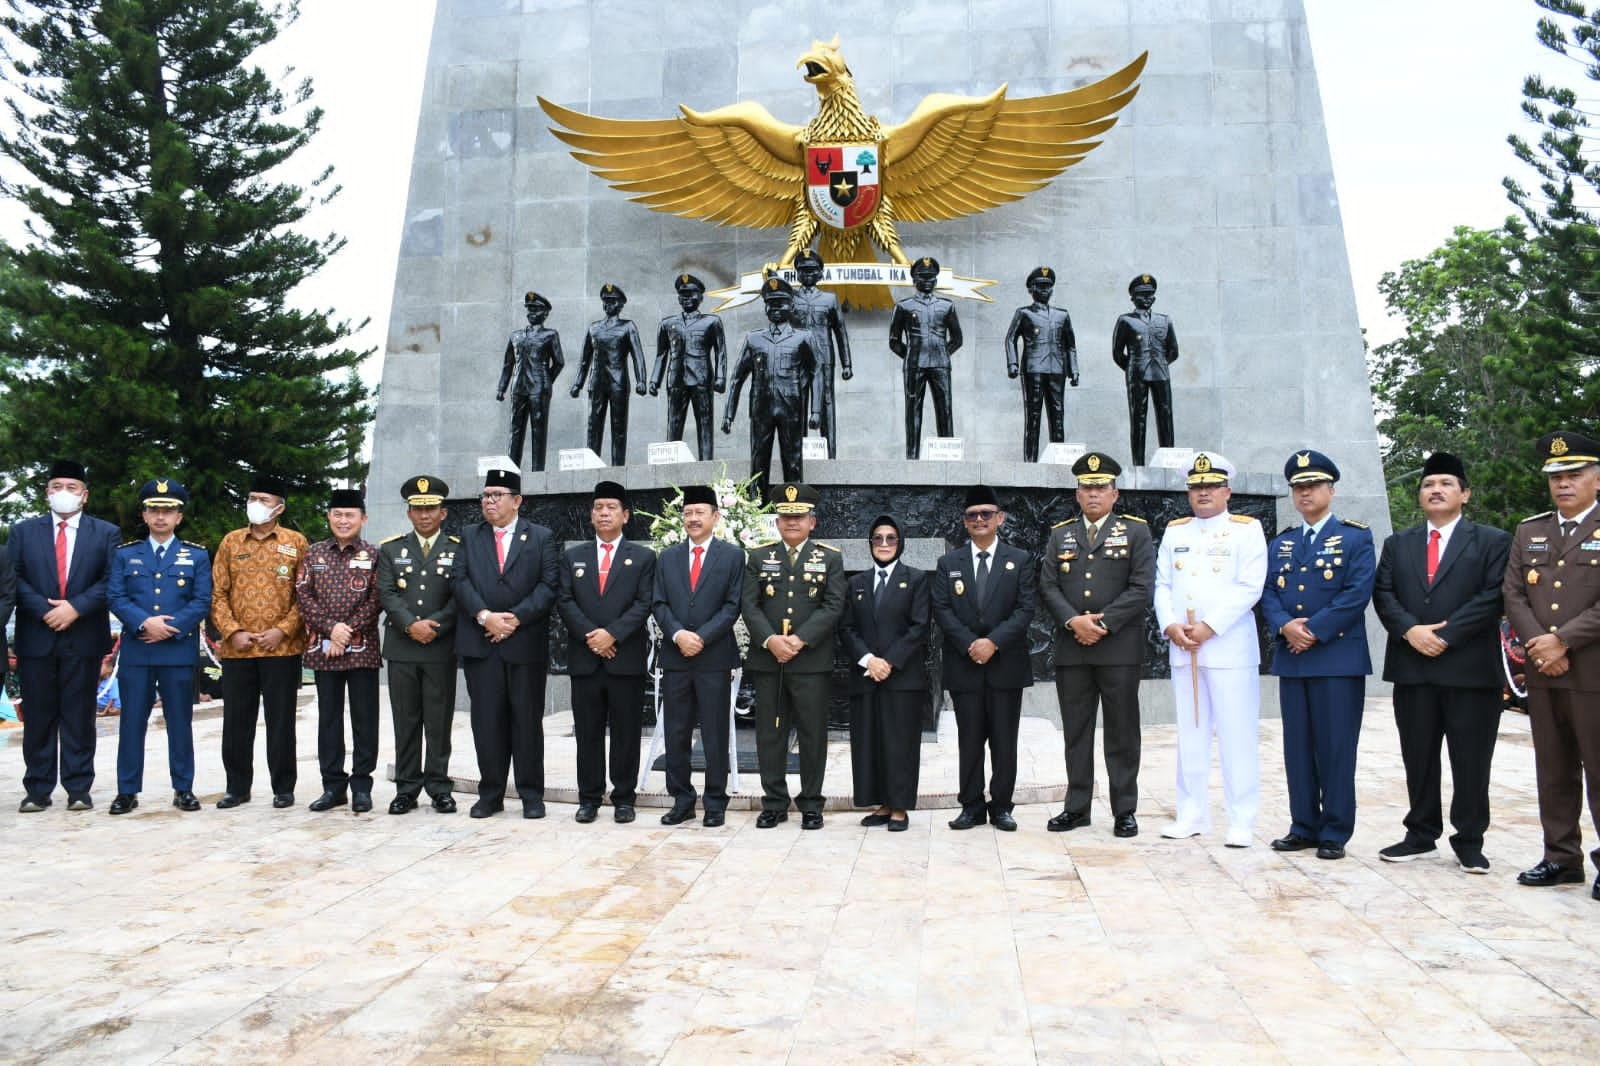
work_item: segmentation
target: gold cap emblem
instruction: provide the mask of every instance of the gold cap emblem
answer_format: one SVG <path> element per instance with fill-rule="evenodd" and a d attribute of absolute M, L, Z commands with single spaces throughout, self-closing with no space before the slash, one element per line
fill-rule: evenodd
<path fill-rule="evenodd" d="M 687 285 L 689 282 L 689 275 L 685 274 L 680 275 L 680 283 Z"/>
<path fill-rule="evenodd" d="M 1310 462 L 1310 452 L 1301 453 L 1296 456 L 1296 465 L 1300 468 L 1305 468 L 1309 466 Z"/>
<path fill-rule="evenodd" d="M 932 262 L 931 257 L 924 256 L 922 260 L 921 265 L 925 267 L 931 266 Z"/>
<path fill-rule="evenodd" d="M 1088 466 L 1091 471 L 1099 471 L 1101 463 L 1098 456 L 1091 455 L 1087 461 Z"/>
<path fill-rule="evenodd" d="M 1550 451 L 1552 455 L 1557 456 L 1565 455 L 1569 450 L 1569 446 L 1563 437 L 1557 436 L 1553 440 L 1550 446 Z"/>
<path fill-rule="evenodd" d="M 1043 267 L 1040 272 L 1042 277 L 1048 278 L 1052 275 L 1049 267 Z"/>
<path fill-rule="evenodd" d="M 425 477 L 419 477 L 416 482 L 416 486 L 419 493 L 427 493 L 429 486 L 429 480 Z"/>
<path fill-rule="evenodd" d="M 1203 453 L 1196 455 L 1193 468 L 1196 473 L 1206 473 L 1210 472 L 1212 468 L 1212 464 L 1208 456 Z"/>
<path fill-rule="evenodd" d="M 614 290 L 614 286 L 608 283 L 604 287 L 604 292 L 608 294 L 612 293 Z"/>
<path fill-rule="evenodd" d="M 792 503 L 797 499 L 798 491 L 796 486 L 792 485 L 788 485 L 785 489 L 785 497 L 787 501 Z"/>
<path fill-rule="evenodd" d="M 168 480 L 157 480 L 157 491 L 163 493 L 169 491 L 168 484 Z"/>
<path fill-rule="evenodd" d="M 767 286 L 769 290 L 776 291 L 779 286 L 778 278 L 774 277 L 768 280 Z"/>

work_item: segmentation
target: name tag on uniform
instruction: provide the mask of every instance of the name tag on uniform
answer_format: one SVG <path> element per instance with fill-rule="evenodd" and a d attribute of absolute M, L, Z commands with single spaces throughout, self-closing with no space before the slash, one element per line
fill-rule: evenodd
<path fill-rule="evenodd" d="M 370 570 L 373 565 L 372 560 L 353 560 L 348 565 L 348 569 L 359 570 Z"/>
<path fill-rule="evenodd" d="M 1221 557 L 1228 557 L 1232 554 L 1230 545 L 1217 544 L 1209 547 L 1206 554 L 1210 557 L 1214 558 Z"/>
<path fill-rule="evenodd" d="M 1545 543 L 1531 543 L 1527 545 L 1527 550 L 1530 552 L 1544 552 L 1549 550 L 1549 545 Z"/>
<path fill-rule="evenodd" d="M 762 573 L 777 573 L 781 571 L 781 565 L 777 560 L 773 559 L 762 560 L 760 569 Z"/>
<path fill-rule="evenodd" d="M 288 556 L 292 558 L 298 556 L 298 549 L 292 545 L 286 544 L 279 544 L 277 548 L 278 553 Z"/>
<path fill-rule="evenodd" d="M 1173 554 L 1185 553 L 1189 551 L 1191 548 L 1187 545 L 1181 545 L 1173 547 Z"/>
<path fill-rule="evenodd" d="M 453 564 L 453 555 L 441 555 L 437 561 L 437 565 L 442 568 Z"/>
<path fill-rule="evenodd" d="M 176 558 L 173 563 L 174 566 L 185 566 L 194 567 L 194 560 L 190 557 L 185 556 Z"/>
<path fill-rule="evenodd" d="M 824 562 L 808 562 L 804 564 L 804 572 L 809 573 L 825 573 L 827 568 Z"/>

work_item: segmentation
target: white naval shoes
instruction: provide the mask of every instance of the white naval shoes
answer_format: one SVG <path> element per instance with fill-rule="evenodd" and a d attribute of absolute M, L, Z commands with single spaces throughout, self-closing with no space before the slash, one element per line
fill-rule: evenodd
<path fill-rule="evenodd" d="M 1205 831 L 1206 827 L 1195 823 L 1174 821 L 1165 826 L 1160 833 L 1162 837 L 1172 839 L 1179 839 L 1199 836 Z"/>
<path fill-rule="evenodd" d="M 1227 831 L 1225 839 L 1225 846 L 1232 848 L 1249 848 L 1252 843 L 1252 833 L 1250 829 L 1242 827 L 1230 827 Z"/>

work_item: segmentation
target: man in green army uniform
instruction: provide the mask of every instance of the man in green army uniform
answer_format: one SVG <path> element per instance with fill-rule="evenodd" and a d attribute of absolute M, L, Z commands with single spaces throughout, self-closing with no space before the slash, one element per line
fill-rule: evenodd
<path fill-rule="evenodd" d="M 394 731 L 396 793 L 388 813 L 400 815 L 417 808 L 419 792 L 426 787 L 436 812 L 453 814 L 457 808 L 448 771 L 456 690 L 457 663 L 454 648 L 456 612 L 450 581 L 459 539 L 441 532 L 448 486 L 438 478 L 417 475 L 406 482 L 401 490 L 414 531 L 386 539 L 378 546 L 377 589 L 385 614 L 382 655 L 386 661 Z"/>
<path fill-rule="evenodd" d="M 745 667 L 754 682 L 758 760 L 763 790 L 762 810 L 756 828 L 771 828 L 786 820 L 791 797 L 786 779 L 789 730 L 797 733 L 800 764 L 800 793 L 794 798 L 805 830 L 822 828 L 823 784 L 827 747 L 827 722 L 836 629 L 842 613 L 846 582 L 840 550 L 811 538 L 819 495 L 811 486 L 792 482 L 778 486 L 772 493 L 781 540 L 749 549 L 742 596 L 742 614 L 751 637 Z"/>

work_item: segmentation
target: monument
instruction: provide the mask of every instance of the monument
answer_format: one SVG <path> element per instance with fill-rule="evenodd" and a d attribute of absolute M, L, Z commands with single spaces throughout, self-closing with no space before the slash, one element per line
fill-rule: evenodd
<path fill-rule="evenodd" d="M 373 483 L 396 483 L 423 467 L 456 484 L 474 484 L 478 458 L 505 447 L 505 415 L 483 383 L 496 376 L 521 293 L 537 289 L 555 306 L 547 326 L 572 338 L 586 327 L 595 290 L 605 281 L 634 294 L 634 317 L 663 319 L 677 310 L 661 278 L 688 273 L 724 290 L 815 245 L 833 275 L 845 264 L 874 261 L 885 278 L 911 256 L 932 255 L 957 276 L 1009 279 L 1041 262 L 1060 272 L 1054 300 L 1071 309 L 1083 354 L 1080 383 L 1063 401 L 1072 440 L 1113 455 L 1126 467 L 1124 500 L 1182 488 L 1174 471 L 1132 463 L 1125 376 L 1107 356 L 1128 278 L 1146 272 L 1163 280 L 1161 308 L 1183 326 L 1183 358 L 1170 366 L 1178 448 L 1218 449 L 1260 476 L 1261 505 L 1290 519 L 1275 472 L 1287 452 L 1310 445 L 1341 458 L 1340 512 L 1387 531 L 1387 504 L 1339 211 L 1302 0 L 1147 5 L 1109 0 L 1007 6 L 998 25 L 993 4 L 976 0 L 928 0 L 911 20 L 886 24 L 878 9 L 749 2 L 720 19 L 685 19 L 674 8 L 639 6 L 619 20 L 600 2 L 440 0 L 414 157 L 374 440 Z M 945 139 L 936 184 L 964 206 L 906 196 L 893 183 L 916 177 L 889 137 L 869 165 L 841 152 L 838 170 L 856 173 L 849 205 L 799 169 L 769 196 L 707 171 L 703 191 L 734 213 L 747 203 L 766 204 L 756 221 L 681 217 L 653 189 L 589 170 L 605 153 L 559 139 L 585 116 L 682 125 L 730 108 L 759 109 L 785 129 L 805 130 L 848 83 L 864 114 L 890 132 L 939 112 L 944 93 L 1014 123 L 1034 99 L 1093 88 L 1097 113 L 1084 133 L 1053 150 L 1051 171 L 1006 187 L 967 139 Z M 1004 369 L 1003 342 L 1014 304 L 958 301 L 965 346 L 951 365 L 953 435 L 965 442 L 963 463 L 904 462 L 902 364 L 887 345 L 890 305 L 910 287 L 822 282 L 846 305 L 853 375 L 835 383 L 836 459 L 806 461 L 807 480 L 856 492 L 826 493 L 819 529 L 858 530 L 863 514 L 921 512 L 930 469 L 949 467 L 940 484 L 990 483 L 1016 499 L 1008 529 L 1038 552 L 1049 524 L 1076 513 L 1060 467 L 1022 462 L 1024 407 Z M 859 213 L 864 196 L 892 209 L 893 242 L 882 226 L 841 230 L 794 213 L 797 200 Z M 646 467 L 637 445 L 618 480 L 638 486 L 694 483 L 715 474 L 717 462 Z M 594 475 L 555 470 L 525 476 L 529 498 L 576 499 Z M 547 438 L 557 450 L 585 442 L 585 404 L 553 403 Z M 636 442 L 667 441 L 667 403 L 635 403 L 628 431 Z M 723 312 L 727 330 L 739 336 L 765 323 L 752 302 Z M 699 124 L 691 135 L 720 140 L 723 155 L 752 150 L 726 130 Z M 401 508 L 380 497 L 374 528 L 402 529 Z M 828 499 L 864 504 L 868 494 L 883 501 L 866 512 L 829 514 Z M 909 538 L 957 540 L 960 530 L 908 529 Z M 1153 528 L 1165 521 L 1151 496 Z"/>

